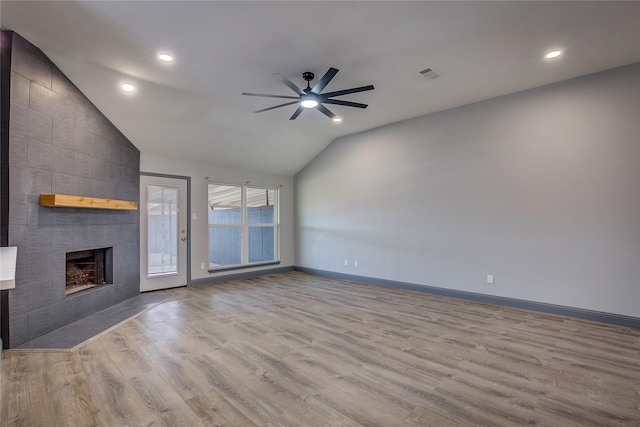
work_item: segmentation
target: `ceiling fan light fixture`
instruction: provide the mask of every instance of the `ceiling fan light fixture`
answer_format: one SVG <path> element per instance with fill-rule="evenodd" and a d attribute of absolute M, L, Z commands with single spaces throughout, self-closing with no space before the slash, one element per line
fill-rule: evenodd
<path fill-rule="evenodd" d="M 318 103 L 318 102 L 314 97 L 308 96 L 310 97 L 307 97 L 301 101 L 300 105 L 305 108 L 313 108 L 317 107 Z"/>

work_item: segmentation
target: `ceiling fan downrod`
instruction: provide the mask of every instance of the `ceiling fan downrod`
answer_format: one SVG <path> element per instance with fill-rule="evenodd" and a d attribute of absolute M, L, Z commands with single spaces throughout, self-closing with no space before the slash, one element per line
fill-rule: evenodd
<path fill-rule="evenodd" d="M 314 79 L 315 76 L 313 72 L 304 72 L 303 74 L 303 78 L 307 83 L 307 88 L 303 91 L 307 92 L 311 91 L 310 85 L 310 81 Z"/>

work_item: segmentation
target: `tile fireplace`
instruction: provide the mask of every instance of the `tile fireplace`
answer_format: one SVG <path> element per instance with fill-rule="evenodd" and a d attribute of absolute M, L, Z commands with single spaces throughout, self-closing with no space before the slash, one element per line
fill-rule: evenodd
<path fill-rule="evenodd" d="M 99 199 L 139 202 L 139 151 L 39 49 L 17 34 L 1 30 L 3 63 L 11 67 L 2 73 L 0 96 L 3 100 L 0 146 L 10 156 L 4 157 L 0 169 L 8 180 L 8 204 L 1 204 L 8 222 L 0 226 L 6 236 L 6 245 L 17 247 L 15 289 L 0 291 L 0 337 L 5 348 L 13 348 L 131 298 L 139 294 L 139 214 L 137 210 L 114 210 L 112 206 L 44 206 L 40 204 L 40 195 L 80 195 L 84 201 Z"/>

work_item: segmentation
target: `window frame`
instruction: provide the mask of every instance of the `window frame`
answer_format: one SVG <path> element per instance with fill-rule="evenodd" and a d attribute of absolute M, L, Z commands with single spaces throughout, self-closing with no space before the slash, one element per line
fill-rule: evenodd
<path fill-rule="evenodd" d="M 222 271 L 249 268 L 267 265 L 276 265 L 280 263 L 280 187 L 274 187 L 246 184 L 234 184 L 212 181 L 208 181 L 206 186 L 207 190 L 207 225 L 208 234 L 207 238 L 208 244 L 208 272 L 213 273 Z M 209 189 L 210 185 L 233 187 L 239 188 L 241 197 L 241 223 L 215 224 L 210 223 L 209 218 L 210 203 L 209 196 Z M 241 262 L 236 264 L 213 266 L 210 258 L 211 248 L 211 234 L 210 230 L 213 228 L 230 228 L 232 227 L 241 229 Z M 274 206 L 273 219 L 273 223 L 248 223 L 248 214 L 247 189 L 255 189 L 269 191 L 273 191 L 274 196 L 272 205 Z M 274 243 L 273 247 L 274 255 L 272 260 L 249 262 L 249 229 L 253 227 L 273 227 L 273 235 Z"/>

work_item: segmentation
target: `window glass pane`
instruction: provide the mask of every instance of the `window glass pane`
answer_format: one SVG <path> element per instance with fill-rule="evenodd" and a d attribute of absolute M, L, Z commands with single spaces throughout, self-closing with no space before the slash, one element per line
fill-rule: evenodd
<path fill-rule="evenodd" d="M 178 273 L 178 258 L 177 254 L 178 244 L 178 214 L 179 188 L 153 185 L 148 185 L 147 209 L 148 237 L 148 275 L 174 273 Z"/>
<path fill-rule="evenodd" d="M 242 212 L 241 187 L 235 186 L 230 186 L 214 184 L 209 184 L 208 188 L 209 224 L 242 224 Z"/>
<path fill-rule="evenodd" d="M 274 224 L 275 190 L 269 189 L 247 188 L 247 224 Z"/>
<path fill-rule="evenodd" d="M 209 238 L 210 246 L 209 253 L 210 267 L 213 268 L 221 266 L 240 264 L 242 263 L 242 227 L 214 227 L 209 229 Z"/>
<path fill-rule="evenodd" d="M 265 226 L 263 227 L 249 227 L 249 262 L 271 261 L 275 259 L 274 254 L 274 235 L 275 227 L 271 226 Z"/>

